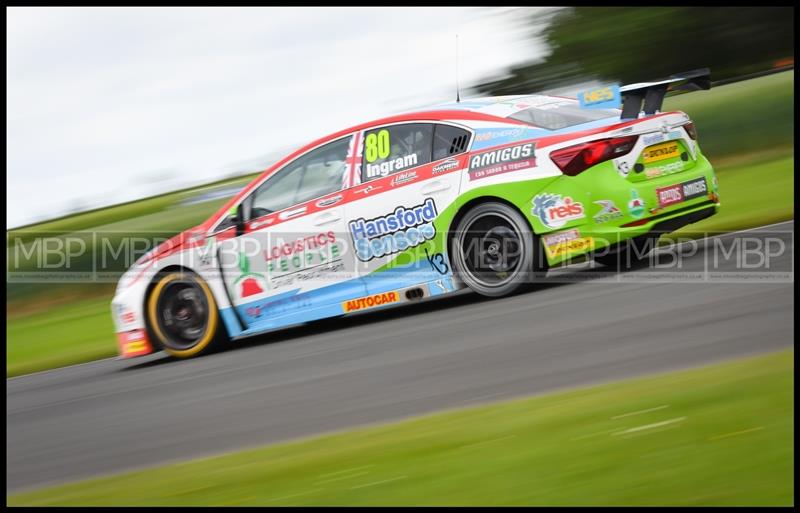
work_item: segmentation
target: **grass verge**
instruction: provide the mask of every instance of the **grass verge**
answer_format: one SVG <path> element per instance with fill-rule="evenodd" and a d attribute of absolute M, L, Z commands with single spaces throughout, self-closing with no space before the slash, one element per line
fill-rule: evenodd
<path fill-rule="evenodd" d="M 55 305 L 46 313 L 39 312 L 7 317 L 7 377 L 15 376 L 115 356 L 117 351 L 109 297 L 78 300 L 68 304 Z"/>
<path fill-rule="evenodd" d="M 432 415 L 388 425 L 368 428 L 15 495 L 7 497 L 8 505 L 589 505 L 793 505 L 793 350 L 703 367 L 702 368 Z"/>
<path fill-rule="evenodd" d="M 794 219 L 794 156 L 784 154 L 773 160 L 737 165 L 727 164 L 716 169 L 720 189 L 721 205 L 719 214 L 675 232 L 676 237 L 687 232 L 730 232 Z"/>

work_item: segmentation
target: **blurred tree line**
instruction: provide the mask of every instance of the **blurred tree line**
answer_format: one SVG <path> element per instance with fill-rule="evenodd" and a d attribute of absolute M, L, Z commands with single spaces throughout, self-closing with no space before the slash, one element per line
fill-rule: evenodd
<path fill-rule="evenodd" d="M 780 59 L 793 59 L 794 48 L 793 33 L 794 7 L 682 7 L 573 7 L 546 13 L 537 12 L 527 19 L 532 33 L 544 38 L 552 52 L 542 61 L 525 63 L 511 69 L 506 77 L 487 80 L 475 87 L 478 92 L 496 95 L 529 93 L 587 80 L 615 81 L 623 84 L 665 77 L 674 73 L 702 67 L 710 67 L 714 81 L 769 69 Z"/>

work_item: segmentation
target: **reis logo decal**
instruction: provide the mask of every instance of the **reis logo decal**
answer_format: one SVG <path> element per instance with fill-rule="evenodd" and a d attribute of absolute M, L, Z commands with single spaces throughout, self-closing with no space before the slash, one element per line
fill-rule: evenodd
<path fill-rule="evenodd" d="M 570 196 L 563 197 L 557 194 L 540 194 L 533 198 L 533 207 L 531 211 L 532 215 L 538 217 L 542 224 L 549 228 L 557 228 L 562 226 L 568 222 L 574 220 L 584 218 L 584 209 L 582 203 L 574 201 Z"/>

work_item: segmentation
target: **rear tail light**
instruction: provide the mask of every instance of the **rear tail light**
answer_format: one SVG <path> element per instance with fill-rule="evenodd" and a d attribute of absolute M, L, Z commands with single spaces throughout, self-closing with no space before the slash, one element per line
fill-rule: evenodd
<path fill-rule="evenodd" d="M 694 140 L 697 140 L 697 132 L 695 126 L 693 122 L 689 122 L 683 126 L 690 138 Z"/>
<path fill-rule="evenodd" d="M 612 138 L 588 142 L 553 151 L 549 156 L 565 175 L 575 176 L 592 166 L 611 159 L 625 155 L 632 150 L 639 136 L 633 136 Z"/>

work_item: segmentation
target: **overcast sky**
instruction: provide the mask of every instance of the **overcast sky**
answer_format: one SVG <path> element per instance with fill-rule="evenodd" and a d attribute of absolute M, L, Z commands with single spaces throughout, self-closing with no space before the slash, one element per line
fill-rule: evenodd
<path fill-rule="evenodd" d="M 459 73 L 462 86 L 501 72 L 514 63 L 543 56 L 547 50 L 540 41 L 528 38 L 519 20 L 536 9 L 438 8 L 7 8 L 7 228 L 61 215 L 71 208 L 107 205 L 220 178 L 238 171 L 258 171 L 257 162 L 277 150 L 286 150 L 347 126 L 407 109 L 455 99 L 455 34 L 459 33 Z"/>

